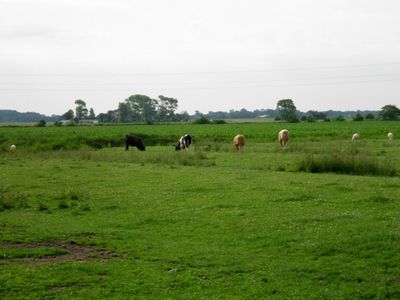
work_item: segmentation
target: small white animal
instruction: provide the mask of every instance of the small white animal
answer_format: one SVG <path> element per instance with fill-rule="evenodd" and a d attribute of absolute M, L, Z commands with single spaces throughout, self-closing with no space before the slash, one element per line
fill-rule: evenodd
<path fill-rule="evenodd" d="M 10 146 L 10 149 L 11 151 L 15 151 L 16 150 L 16 146 L 14 144 Z"/>
<path fill-rule="evenodd" d="M 387 136 L 389 141 L 392 141 L 394 137 L 394 134 L 391 132 L 389 132 Z"/>
<path fill-rule="evenodd" d="M 358 133 L 354 133 L 352 137 L 352 141 L 357 140 L 360 138 L 359 134 Z"/>

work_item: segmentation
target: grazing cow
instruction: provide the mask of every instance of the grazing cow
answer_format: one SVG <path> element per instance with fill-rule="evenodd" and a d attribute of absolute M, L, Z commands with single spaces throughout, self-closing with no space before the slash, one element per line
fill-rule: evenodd
<path fill-rule="evenodd" d="M 175 150 L 178 151 L 184 149 L 188 150 L 188 149 L 192 143 L 192 137 L 190 135 L 186 134 L 180 138 L 178 143 L 175 147 Z"/>
<path fill-rule="evenodd" d="M 387 136 L 389 141 L 392 141 L 394 138 L 394 134 L 391 132 L 389 132 Z"/>
<path fill-rule="evenodd" d="M 238 151 L 242 150 L 245 144 L 245 140 L 244 135 L 240 134 L 239 134 L 235 136 L 233 142 L 234 140 L 234 144 L 237 150 Z"/>
<path fill-rule="evenodd" d="M 287 145 L 289 137 L 289 131 L 286 129 L 282 129 L 278 134 L 278 139 L 281 146 L 284 147 Z"/>
<path fill-rule="evenodd" d="M 145 146 L 141 138 L 140 138 L 136 136 L 130 135 L 126 135 L 125 139 L 125 143 L 126 149 L 127 151 L 129 148 L 129 146 L 133 146 L 142 151 L 146 150 L 145 149 Z"/>
<path fill-rule="evenodd" d="M 354 133 L 352 137 L 352 141 L 358 140 L 360 137 L 358 133 Z"/>

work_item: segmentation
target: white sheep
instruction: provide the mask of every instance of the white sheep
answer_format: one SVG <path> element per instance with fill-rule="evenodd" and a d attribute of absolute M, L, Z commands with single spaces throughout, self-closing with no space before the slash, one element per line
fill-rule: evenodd
<path fill-rule="evenodd" d="M 394 138 L 394 134 L 391 132 L 390 131 L 387 135 L 389 141 L 392 141 Z"/>
<path fill-rule="evenodd" d="M 360 138 L 359 134 L 358 133 L 354 133 L 352 137 L 352 141 L 357 140 Z"/>

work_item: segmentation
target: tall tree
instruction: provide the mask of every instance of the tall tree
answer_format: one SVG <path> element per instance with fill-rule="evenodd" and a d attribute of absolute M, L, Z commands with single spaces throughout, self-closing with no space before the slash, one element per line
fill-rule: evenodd
<path fill-rule="evenodd" d="M 277 108 L 276 108 L 278 115 L 280 119 L 285 120 L 289 122 L 298 122 L 298 118 L 296 114 L 296 107 L 291 99 L 282 99 L 277 102 Z"/>
<path fill-rule="evenodd" d="M 176 119 L 175 116 L 175 111 L 177 110 L 178 106 L 178 100 L 174 98 L 166 97 L 165 97 L 161 95 L 157 98 L 159 98 L 158 103 L 158 112 L 159 120 L 162 121 L 173 121 Z"/>
<path fill-rule="evenodd" d="M 379 113 L 380 118 L 384 120 L 396 120 L 400 118 L 400 109 L 396 107 L 398 106 L 392 105 L 384 105 Z"/>
<path fill-rule="evenodd" d="M 100 123 L 106 123 L 117 122 L 118 120 L 117 115 L 118 117 L 118 111 L 119 110 L 115 111 L 110 110 L 106 112 L 108 113 L 100 113 L 97 117 Z"/>
<path fill-rule="evenodd" d="M 69 110 L 61 116 L 62 118 L 63 119 L 68 120 L 72 120 L 74 117 L 74 111 L 71 109 Z"/>
<path fill-rule="evenodd" d="M 190 116 L 185 110 L 184 112 L 178 113 L 175 115 L 176 119 L 176 121 L 188 121 L 190 120 Z"/>
<path fill-rule="evenodd" d="M 78 120 L 81 120 L 87 118 L 88 114 L 88 108 L 87 110 L 85 101 L 79 99 L 75 101 L 76 107 L 75 111 L 75 115 Z"/>
<path fill-rule="evenodd" d="M 91 108 L 90 107 L 89 114 L 88 118 L 91 119 L 95 119 L 96 118 L 95 113 L 93 108 Z"/>
<path fill-rule="evenodd" d="M 131 114 L 131 110 L 129 104 L 125 102 L 120 102 L 118 108 L 118 122 L 123 123 L 129 122 L 132 121 Z"/>
<path fill-rule="evenodd" d="M 124 101 L 129 105 L 133 121 L 142 121 L 148 123 L 153 122 L 155 118 L 156 114 L 156 107 L 158 103 L 157 100 L 152 99 L 146 95 L 142 95 L 136 94 L 138 95 L 133 95 Z"/>

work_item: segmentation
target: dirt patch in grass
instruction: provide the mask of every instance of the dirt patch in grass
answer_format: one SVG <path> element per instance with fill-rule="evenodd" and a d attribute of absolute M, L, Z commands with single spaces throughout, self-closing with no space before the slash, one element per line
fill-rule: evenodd
<path fill-rule="evenodd" d="M 11 253 L 17 253 L 16 258 L 12 255 L 9 257 L 5 256 L 0 258 L 0 263 L 9 263 L 13 262 L 24 263 L 58 263 L 66 261 L 75 261 L 98 260 L 105 260 L 111 257 L 115 257 L 115 254 L 106 250 L 100 250 L 93 246 L 87 245 L 81 245 L 74 242 L 66 241 L 50 241 L 48 242 L 20 243 L 6 243 L 0 244 L 0 248 Z M 35 255 L 36 250 L 40 252 L 41 249 L 49 249 L 47 248 L 55 249 L 55 254 L 47 254 Z M 24 255 L 24 257 L 18 257 L 18 251 L 28 251 L 28 254 Z"/>

